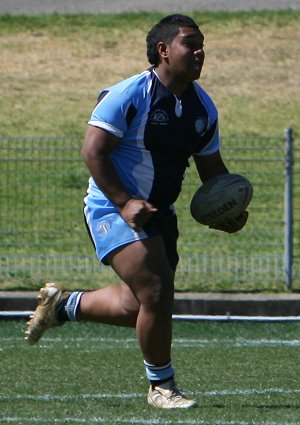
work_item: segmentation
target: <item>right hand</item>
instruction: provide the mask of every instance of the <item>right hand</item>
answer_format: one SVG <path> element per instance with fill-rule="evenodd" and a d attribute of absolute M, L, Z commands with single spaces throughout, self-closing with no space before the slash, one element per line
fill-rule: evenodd
<path fill-rule="evenodd" d="M 138 232 L 142 230 L 143 227 L 157 210 L 152 204 L 144 200 L 140 199 L 135 199 L 131 198 L 120 209 L 120 213 L 122 217 L 128 224 L 131 228 Z"/>
<path fill-rule="evenodd" d="M 244 211 L 235 219 L 228 218 L 222 222 L 210 225 L 209 224 L 209 228 L 210 228 L 223 231 L 227 233 L 235 233 L 242 229 L 245 225 L 247 223 L 248 217 L 248 211 Z"/>

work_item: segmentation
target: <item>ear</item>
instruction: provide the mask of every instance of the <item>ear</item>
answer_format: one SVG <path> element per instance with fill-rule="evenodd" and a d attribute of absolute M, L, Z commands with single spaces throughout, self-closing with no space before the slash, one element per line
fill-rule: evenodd
<path fill-rule="evenodd" d="M 163 42 L 159 42 L 157 45 L 157 50 L 161 58 L 165 59 L 168 58 L 169 54 L 169 49 L 167 44 Z"/>

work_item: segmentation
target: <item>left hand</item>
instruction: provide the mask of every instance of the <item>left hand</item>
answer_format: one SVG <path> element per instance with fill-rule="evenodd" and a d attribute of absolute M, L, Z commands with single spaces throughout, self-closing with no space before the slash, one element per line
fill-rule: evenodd
<path fill-rule="evenodd" d="M 210 228 L 226 232 L 227 233 L 233 233 L 237 232 L 242 229 L 245 225 L 248 219 L 248 211 L 244 211 L 235 219 L 229 218 L 221 222 L 210 225 L 209 224 L 209 228 Z"/>

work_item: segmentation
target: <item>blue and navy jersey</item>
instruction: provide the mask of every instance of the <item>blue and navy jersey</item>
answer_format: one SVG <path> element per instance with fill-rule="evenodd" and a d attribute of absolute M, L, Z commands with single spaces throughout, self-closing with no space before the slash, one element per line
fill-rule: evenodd
<path fill-rule="evenodd" d="M 172 205 L 180 193 L 182 182 L 189 158 L 193 155 L 209 155 L 219 150 L 218 114 L 216 108 L 209 95 L 194 81 L 179 99 L 161 83 L 153 68 L 125 80 L 100 92 L 97 105 L 92 113 L 89 124 L 103 129 L 119 137 L 119 143 L 110 156 L 120 179 L 130 196 L 147 200 L 158 207 L 166 207 Z M 104 195 L 91 178 L 90 181 L 89 194 L 104 199 Z"/>

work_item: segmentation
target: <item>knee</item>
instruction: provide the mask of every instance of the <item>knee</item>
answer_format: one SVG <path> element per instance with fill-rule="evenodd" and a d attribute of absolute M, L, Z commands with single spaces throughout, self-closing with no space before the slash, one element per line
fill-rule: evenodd
<path fill-rule="evenodd" d="M 138 315 L 140 308 L 140 304 L 137 302 L 128 304 L 127 302 L 125 303 L 121 301 L 121 307 L 123 314 L 129 318 L 132 318 L 132 320 L 136 319 Z"/>
<path fill-rule="evenodd" d="M 127 286 L 128 285 L 125 285 L 121 286 L 121 294 L 119 302 L 120 302 L 120 306 L 124 315 L 133 319 L 135 318 L 136 319 L 138 315 L 140 307 L 140 303 L 138 300 Z"/>
<path fill-rule="evenodd" d="M 174 284 L 173 279 L 169 278 L 163 278 L 159 276 L 149 276 L 145 281 L 141 287 L 140 296 L 139 296 L 141 304 L 151 310 L 164 311 L 169 308 L 173 307 L 174 289 Z"/>

